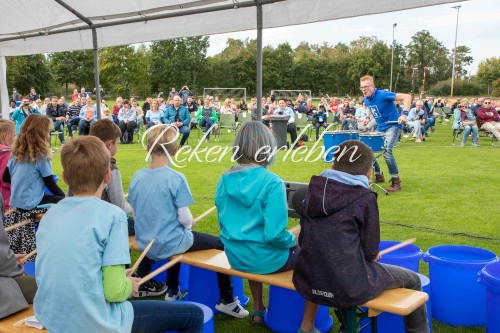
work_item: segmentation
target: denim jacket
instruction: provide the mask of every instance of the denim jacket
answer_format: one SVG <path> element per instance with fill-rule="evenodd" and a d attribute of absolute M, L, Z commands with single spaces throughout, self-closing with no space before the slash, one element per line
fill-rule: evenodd
<path fill-rule="evenodd" d="M 460 126 L 461 118 L 461 112 L 458 108 L 454 110 L 454 118 L 452 126 L 453 129 L 458 129 L 461 125 Z M 468 119 L 472 121 L 475 121 L 476 119 L 469 108 L 467 108 L 466 113 Z"/>

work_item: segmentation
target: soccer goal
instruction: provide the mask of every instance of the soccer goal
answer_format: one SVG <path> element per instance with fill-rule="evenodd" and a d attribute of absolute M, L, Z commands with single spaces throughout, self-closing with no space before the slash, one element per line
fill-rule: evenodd
<path fill-rule="evenodd" d="M 203 88 L 203 96 L 205 99 L 207 95 L 215 97 L 219 97 L 218 98 L 221 104 L 223 103 L 226 98 L 234 98 L 238 105 L 240 100 L 244 100 L 246 104 L 247 101 L 246 88 Z"/>
<path fill-rule="evenodd" d="M 290 100 L 294 101 L 298 98 L 299 94 L 303 94 L 302 95 L 306 101 L 308 98 L 312 98 L 311 90 L 274 90 L 277 101 L 280 98 L 290 99 Z"/>

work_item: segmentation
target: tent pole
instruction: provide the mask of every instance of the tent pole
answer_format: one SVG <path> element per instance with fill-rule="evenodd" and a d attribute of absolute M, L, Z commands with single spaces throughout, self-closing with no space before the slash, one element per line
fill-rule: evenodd
<path fill-rule="evenodd" d="M 9 119 L 9 97 L 7 88 L 6 73 L 6 59 L 4 56 L 0 56 L 0 100 L 1 118 L 4 119 Z"/>
<path fill-rule="evenodd" d="M 262 117 L 262 77 L 263 57 L 262 52 L 263 44 L 262 40 L 263 36 L 262 34 L 263 22 L 263 18 L 262 5 L 258 4 L 257 6 L 257 57 L 256 61 L 257 73 L 256 92 L 257 100 L 257 120 L 260 121 Z"/>
<path fill-rule="evenodd" d="M 94 67 L 95 82 L 96 96 L 97 115 L 97 119 L 101 119 L 101 99 L 100 86 L 99 73 L 98 54 L 98 50 L 97 33 L 95 28 L 92 28 L 93 53 Z"/>

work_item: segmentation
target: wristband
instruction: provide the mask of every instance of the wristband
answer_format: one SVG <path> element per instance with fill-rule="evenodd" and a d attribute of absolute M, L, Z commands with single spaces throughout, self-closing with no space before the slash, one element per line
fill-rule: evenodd
<path fill-rule="evenodd" d="M 402 111 L 402 115 L 408 116 L 409 112 L 410 111 L 404 110 Z"/>

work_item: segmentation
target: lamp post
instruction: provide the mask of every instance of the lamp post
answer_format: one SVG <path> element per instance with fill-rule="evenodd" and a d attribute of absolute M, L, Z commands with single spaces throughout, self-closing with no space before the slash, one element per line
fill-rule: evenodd
<path fill-rule="evenodd" d="M 418 67 L 416 66 L 414 67 L 412 67 L 412 88 L 411 93 L 412 99 L 413 99 L 415 87 L 415 73 L 418 69 Z"/>
<path fill-rule="evenodd" d="M 454 80 L 455 72 L 456 53 L 457 41 L 458 27 L 459 13 L 461 6 L 462 5 L 458 5 L 450 8 L 457 9 L 456 31 L 455 34 L 455 42 L 453 58 L 452 70 L 451 85 L 450 97 L 453 97 Z"/>
<path fill-rule="evenodd" d="M 394 48 L 395 40 L 394 36 L 395 28 L 397 25 L 397 23 L 393 23 L 393 32 L 392 49 L 391 62 L 390 79 L 390 86 L 389 91 L 392 91 L 392 87 L 393 71 L 394 53 Z"/>

